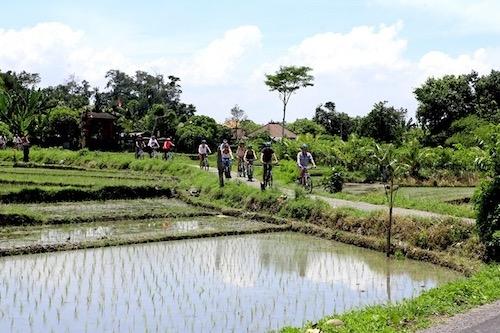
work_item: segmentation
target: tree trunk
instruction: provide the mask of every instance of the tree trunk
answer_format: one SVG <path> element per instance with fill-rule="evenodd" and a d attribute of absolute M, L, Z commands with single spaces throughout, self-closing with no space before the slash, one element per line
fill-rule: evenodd
<path fill-rule="evenodd" d="M 387 231 L 387 237 L 386 252 L 386 256 L 389 257 L 391 252 L 391 232 L 392 228 L 393 208 L 393 180 L 391 179 L 390 187 L 389 192 L 390 190 L 389 210 L 389 219 Z"/>
<path fill-rule="evenodd" d="M 284 103 L 283 106 L 283 113 L 282 130 L 282 140 L 284 139 L 285 135 L 285 123 L 286 107 L 286 103 Z"/>

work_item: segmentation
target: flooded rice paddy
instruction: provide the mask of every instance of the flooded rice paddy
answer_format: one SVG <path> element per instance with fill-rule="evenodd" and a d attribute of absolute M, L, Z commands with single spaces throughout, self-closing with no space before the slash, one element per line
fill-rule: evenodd
<path fill-rule="evenodd" d="M 326 315 L 372 304 L 381 304 L 415 296 L 425 290 L 458 277 L 454 272 L 428 264 L 409 260 L 387 260 L 381 253 L 294 233 L 273 233 L 188 240 L 0 258 L 0 332 L 264 332 L 288 325 L 302 325 L 308 320 L 315 321 Z"/>
<path fill-rule="evenodd" d="M 63 243 L 75 243 L 109 239 L 133 239 L 146 237 L 190 235 L 210 232 L 249 231 L 272 228 L 274 225 L 262 222 L 246 220 L 222 215 L 216 216 L 204 216 L 184 218 L 169 218 L 138 220 L 131 220 L 64 224 L 58 225 L 18 226 L 5 227 L 0 229 L 0 249 L 36 245 L 55 245 Z"/>

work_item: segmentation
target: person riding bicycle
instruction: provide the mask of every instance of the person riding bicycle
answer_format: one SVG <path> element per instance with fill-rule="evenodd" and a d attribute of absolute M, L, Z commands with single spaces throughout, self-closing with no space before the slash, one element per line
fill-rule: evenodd
<path fill-rule="evenodd" d="M 153 135 L 149 139 L 147 147 L 151 150 L 149 151 L 150 157 L 152 157 L 156 156 L 157 150 L 160 146 L 155 136 Z"/>
<path fill-rule="evenodd" d="M 244 166 L 243 164 L 244 160 L 245 150 L 246 152 L 245 143 L 242 141 L 240 141 L 236 152 L 237 160 L 237 166 L 239 175 L 241 173 L 243 174 L 242 170 Z"/>
<path fill-rule="evenodd" d="M 266 178 L 267 172 L 272 170 L 272 162 L 277 163 L 278 161 L 276 156 L 275 153 L 271 147 L 271 142 L 265 142 L 264 147 L 261 152 L 260 160 L 263 165 L 263 184 L 267 183 L 266 182 Z"/>
<path fill-rule="evenodd" d="M 227 140 L 228 139 L 224 139 L 222 144 L 220 146 L 221 156 L 222 162 L 226 171 L 226 178 L 231 178 L 231 162 L 233 158 L 233 156 L 231 148 Z"/>
<path fill-rule="evenodd" d="M 202 140 L 201 143 L 198 148 L 198 154 L 200 161 L 200 167 L 203 167 L 203 163 L 205 159 L 206 159 L 208 154 L 211 154 L 211 151 L 209 147 L 206 142 L 206 140 Z"/>
<path fill-rule="evenodd" d="M 312 155 L 308 150 L 308 146 L 304 143 L 301 147 L 301 151 L 297 154 L 297 165 L 299 169 L 300 175 L 300 183 L 303 185 L 305 171 L 308 169 L 309 163 L 311 163 L 313 167 L 316 167 L 316 165 Z"/>
<path fill-rule="evenodd" d="M 246 150 L 245 151 L 243 158 L 246 165 L 247 171 L 248 180 L 251 181 L 253 180 L 252 177 L 253 176 L 251 172 L 248 172 L 249 168 L 250 170 L 249 166 L 252 165 L 256 158 L 256 154 L 251 145 L 248 145 Z"/>
<path fill-rule="evenodd" d="M 172 156 L 173 147 L 175 147 L 175 145 L 172 141 L 170 137 L 168 137 L 164 143 L 163 146 L 164 155 L 164 159 L 167 160 L 171 158 Z"/>
<path fill-rule="evenodd" d="M 143 140 L 142 135 L 139 134 L 135 139 L 135 157 L 136 159 L 141 158 L 143 157 L 145 146 L 145 144 Z"/>

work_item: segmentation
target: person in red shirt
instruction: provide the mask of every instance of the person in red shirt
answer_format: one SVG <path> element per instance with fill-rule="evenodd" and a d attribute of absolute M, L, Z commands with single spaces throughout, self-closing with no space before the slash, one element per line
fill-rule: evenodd
<path fill-rule="evenodd" d="M 172 151 L 175 146 L 176 145 L 172 142 L 170 137 L 168 137 L 164 143 L 163 145 L 164 157 L 165 160 L 168 160 L 172 158 Z"/>

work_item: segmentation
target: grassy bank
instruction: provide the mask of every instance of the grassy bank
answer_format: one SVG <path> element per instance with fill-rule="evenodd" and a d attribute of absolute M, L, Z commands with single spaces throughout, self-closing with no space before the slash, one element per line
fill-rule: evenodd
<path fill-rule="evenodd" d="M 429 326 L 441 317 L 453 315 L 484 304 L 500 299 L 500 265 L 489 265 L 469 278 L 465 278 L 428 291 L 413 299 L 407 300 L 397 304 L 384 306 L 382 305 L 372 306 L 362 309 L 352 311 L 336 316 L 327 316 L 316 324 L 309 324 L 302 328 L 283 328 L 280 333 L 292 333 L 305 332 L 313 326 L 325 333 L 364 332 L 368 333 L 381 332 L 412 332 Z M 343 324 L 337 327 L 327 322 L 333 318 L 341 320 Z"/>

